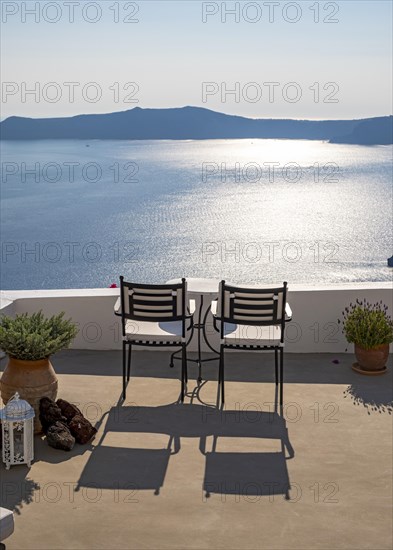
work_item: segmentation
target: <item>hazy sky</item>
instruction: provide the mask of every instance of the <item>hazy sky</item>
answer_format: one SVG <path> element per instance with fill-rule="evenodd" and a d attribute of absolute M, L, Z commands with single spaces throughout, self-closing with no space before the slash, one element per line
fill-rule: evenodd
<path fill-rule="evenodd" d="M 18 2 L 2 0 L 1 74 L 2 78 L 1 118 L 16 115 L 37 117 L 66 116 L 83 113 L 120 111 L 134 107 L 167 107 L 195 105 L 233 114 L 255 117 L 324 118 L 356 118 L 392 114 L 392 1 L 372 1 L 225 2 L 173 1 L 129 1 Z"/>

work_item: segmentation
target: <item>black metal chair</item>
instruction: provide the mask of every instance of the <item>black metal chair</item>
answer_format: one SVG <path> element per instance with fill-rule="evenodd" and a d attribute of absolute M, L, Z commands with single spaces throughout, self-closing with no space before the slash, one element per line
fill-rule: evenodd
<path fill-rule="evenodd" d="M 284 282 L 282 287 L 266 288 L 253 288 L 230 285 L 221 280 L 218 300 L 212 303 L 212 310 L 215 329 L 220 333 L 219 383 L 221 387 L 221 403 L 225 402 L 224 381 L 224 349 L 234 349 L 250 351 L 275 351 L 275 381 L 277 386 L 280 380 L 280 405 L 283 406 L 283 361 L 285 326 L 286 322 L 292 320 L 292 313 L 289 305 L 286 301 L 288 283 Z M 278 376 L 278 353 L 280 353 L 280 376 Z"/>
<path fill-rule="evenodd" d="M 130 378 L 132 346 L 175 347 L 180 346 L 182 354 L 181 381 L 181 401 L 184 402 L 185 389 L 187 381 L 187 372 L 186 331 L 192 329 L 193 323 L 193 312 L 189 313 L 187 306 L 187 284 L 184 277 L 179 284 L 149 285 L 126 282 L 121 275 L 120 280 L 120 297 L 115 306 L 115 314 L 121 316 L 122 326 L 123 374 L 123 389 L 122 394 L 124 401 L 126 397 L 126 387 Z M 126 358 L 126 347 L 128 346 L 128 357 Z"/>

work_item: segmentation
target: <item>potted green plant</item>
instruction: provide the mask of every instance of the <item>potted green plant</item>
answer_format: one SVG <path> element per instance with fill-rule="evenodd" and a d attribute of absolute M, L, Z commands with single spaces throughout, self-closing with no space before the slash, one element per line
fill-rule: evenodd
<path fill-rule="evenodd" d="M 365 300 L 356 300 L 355 304 L 351 304 L 342 312 L 343 316 L 343 331 L 349 343 L 354 343 L 355 356 L 358 362 L 353 365 L 353 369 L 364 374 L 380 374 L 386 372 L 386 364 L 389 353 L 389 345 L 393 340 L 393 323 L 392 319 L 387 312 L 388 308 L 381 301 L 375 304 L 371 304 Z"/>
<path fill-rule="evenodd" d="M 39 420 L 39 400 L 45 396 L 55 400 L 57 395 L 58 381 L 49 357 L 60 350 L 68 347 L 78 332 L 76 325 L 70 320 L 63 319 L 64 312 L 46 319 L 40 310 L 38 313 L 16 315 L 16 317 L 2 316 L 0 320 L 0 348 L 8 355 L 9 359 L 0 381 L 0 387 L 2 400 L 5 404 L 17 391 L 20 396 L 31 404 L 35 410 L 35 433 L 41 431 L 41 426 Z"/>

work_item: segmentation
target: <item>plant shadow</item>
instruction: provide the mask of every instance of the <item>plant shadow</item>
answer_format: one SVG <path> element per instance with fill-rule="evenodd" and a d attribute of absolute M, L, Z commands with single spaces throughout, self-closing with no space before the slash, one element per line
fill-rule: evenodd
<path fill-rule="evenodd" d="M 6 470 L 4 465 L 1 465 L 0 470 L 1 483 L 0 502 L 0 506 L 11 510 L 18 515 L 20 515 L 24 506 L 33 502 L 35 492 L 39 490 L 40 486 L 33 480 L 28 477 L 30 470 L 26 465 L 20 465 L 13 467 L 9 470 Z"/>
<path fill-rule="evenodd" d="M 393 415 L 393 376 L 390 361 L 388 361 L 386 373 L 379 376 L 369 376 L 351 371 L 353 379 L 343 393 L 345 398 L 352 400 L 355 406 L 363 406 L 370 416 L 372 413 L 387 414 Z"/>

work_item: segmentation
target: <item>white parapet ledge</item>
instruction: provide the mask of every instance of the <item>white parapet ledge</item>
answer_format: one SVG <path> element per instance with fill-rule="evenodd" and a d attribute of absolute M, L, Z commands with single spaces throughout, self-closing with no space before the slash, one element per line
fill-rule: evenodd
<path fill-rule="evenodd" d="M 119 288 L 98 288 L 96 289 L 52 289 L 48 290 L 44 289 L 32 290 L 5 290 L 0 292 L 1 299 L 13 301 L 20 299 L 52 298 L 50 297 L 62 298 L 75 297 L 114 296 L 119 295 Z"/>
<path fill-rule="evenodd" d="M 344 308 L 355 300 L 364 298 L 373 303 L 381 300 L 388 306 L 391 316 L 393 311 L 393 295 L 391 282 L 362 282 L 358 283 L 323 284 L 317 285 L 289 284 L 288 300 L 293 311 L 293 320 L 288 324 L 286 332 L 286 350 L 290 352 L 304 353 L 313 352 L 338 353 L 353 349 L 345 340 L 339 322 Z M 119 294 L 119 288 L 90 289 L 16 290 L 0 292 L 0 312 L 10 315 L 27 312 L 32 313 L 42 309 L 45 315 L 52 315 L 64 311 L 67 318 L 71 318 L 78 324 L 79 332 L 72 345 L 76 349 L 121 349 L 121 325 L 119 317 L 114 316 L 113 307 Z M 215 347 L 218 343 L 218 336 L 211 325 L 211 318 L 207 331 L 209 340 Z M 196 348 L 196 333 L 189 349 L 194 352 Z M 198 311 L 199 303 L 198 298 L 196 306 Z"/>
<path fill-rule="evenodd" d="M 12 302 L 19 299 L 55 298 L 84 297 L 119 296 L 119 288 L 85 288 L 83 289 L 52 289 L 22 290 L 6 290 L 0 291 L 0 303 L 2 308 L 8 302 Z M 288 288 L 289 292 L 315 291 L 337 291 L 360 290 L 375 290 L 380 289 L 393 290 L 393 282 L 355 282 L 357 283 L 347 282 L 349 283 L 329 284 L 288 284 Z"/>

